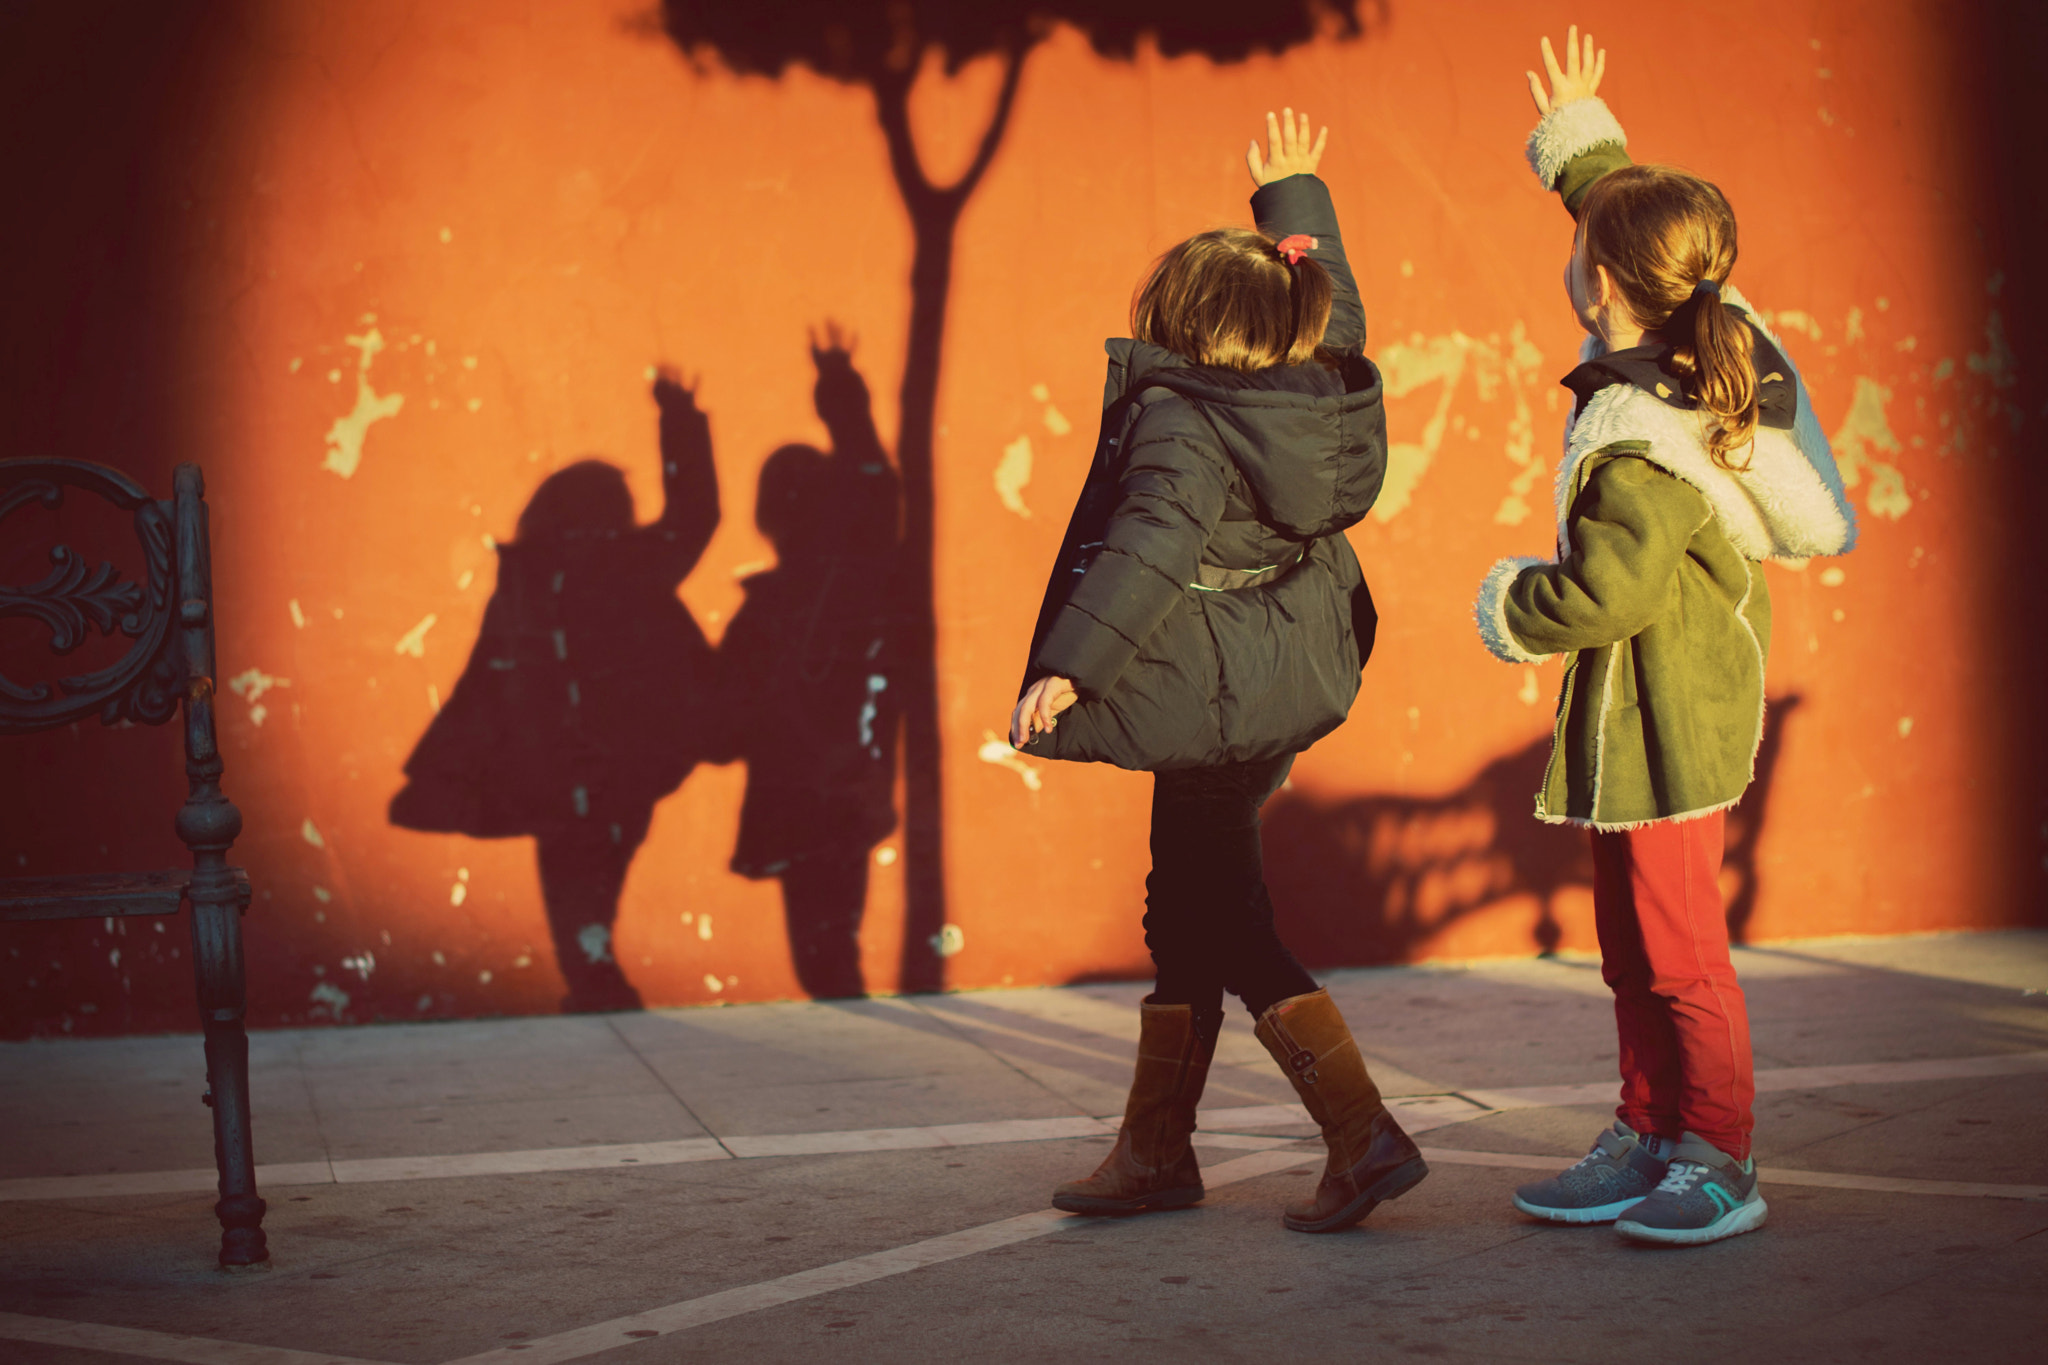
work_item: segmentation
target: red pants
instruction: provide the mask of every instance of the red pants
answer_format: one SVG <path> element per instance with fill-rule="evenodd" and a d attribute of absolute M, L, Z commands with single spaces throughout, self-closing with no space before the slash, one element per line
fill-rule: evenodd
<path fill-rule="evenodd" d="M 1617 1117 L 1638 1132 L 1676 1138 L 1688 1130 L 1739 1160 L 1750 1154 L 1754 1076 L 1745 999 L 1731 964 L 1724 907 L 1717 880 L 1724 847 L 1724 818 L 1718 814 L 1679 822 L 1662 821 L 1624 832 L 1593 832 L 1596 921 L 1604 979 L 1615 995 L 1622 1088 Z"/>

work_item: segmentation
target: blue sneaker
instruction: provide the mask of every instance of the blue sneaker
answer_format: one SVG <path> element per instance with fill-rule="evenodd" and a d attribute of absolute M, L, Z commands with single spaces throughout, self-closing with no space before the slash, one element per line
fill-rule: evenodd
<path fill-rule="evenodd" d="M 1655 1136 L 1641 1137 L 1619 1120 L 1600 1134 L 1587 1156 L 1555 1177 L 1518 1187 L 1512 1202 L 1518 1210 L 1535 1217 L 1570 1224 L 1609 1223 L 1641 1202 L 1666 1175 L 1667 1155 L 1673 1143 Z"/>
<path fill-rule="evenodd" d="M 1655 1189 L 1615 1224 L 1618 1232 L 1634 1240 L 1664 1245 L 1701 1245 L 1752 1231 L 1764 1226 L 1768 1208 L 1760 1193 L 1753 1157 L 1739 1162 L 1688 1131 L 1673 1152 L 1667 1172 Z"/>

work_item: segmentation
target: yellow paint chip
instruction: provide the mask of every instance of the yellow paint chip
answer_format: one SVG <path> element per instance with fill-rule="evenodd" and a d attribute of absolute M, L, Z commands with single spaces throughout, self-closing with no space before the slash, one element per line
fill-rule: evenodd
<path fill-rule="evenodd" d="M 1889 425 L 1887 410 L 1893 391 L 1869 376 L 1857 376 L 1848 412 L 1830 438 L 1845 487 L 1852 489 L 1860 487 L 1868 476 L 1869 487 L 1862 501 L 1871 515 L 1898 521 L 1912 506 L 1914 502 L 1906 487 L 1902 471 L 1878 456 L 1898 454 L 1903 447 Z"/>
<path fill-rule="evenodd" d="M 709 941 L 713 938 L 712 921 L 710 914 L 705 914 L 698 919 L 696 929 L 698 938 L 703 941 Z"/>
<path fill-rule="evenodd" d="M 1035 793 L 1042 789 L 1042 776 L 1037 768 L 1028 762 L 1004 739 L 985 729 L 984 741 L 976 753 L 983 762 L 1007 769 L 1017 774 L 1027 790 Z"/>
<path fill-rule="evenodd" d="M 1837 587 L 1842 585 L 1846 579 L 1845 571 L 1836 565 L 1823 570 L 1818 579 L 1822 585 L 1829 587 Z"/>
<path fill-rule="evenodd" d="M 444 226 L 439 230 L 438 237 L 439 241 L 444 245 L 452 242 L 453 238 L 453 233 L 451 228 Z"/>
<path fill-rule="evenodd" d="M 425 637 L 427 633 L 436 623 L 438 618 L 436 613 L 430 613 L 395 643 L 394 652 L 403 655 L 409 655 L 416 658 L 423 657 Z"/>
<path fill-rule="evenodd" d="M 1897 725 L 1898 736 L 1903 739 L 1910 735 L 1914 726 L 1914 719 L 1909 716 L 1899 718 Z"/>
<path fill-rule="evenodd" d="M 1029 435 L 1019 437 L 1004 448 L 993 475 L 994 486 L 999 498 L 1006 509 L 1028 520 L 1033 515 L 1021 496 L 1032 476 L 1033 454 Z"/>
<path fill-rule="evenodd" d="M 297 599 L 293 598 L 288 601 L 289 613 L 296 629 L 304 629 L 307 621 Z"/>
<path fill-rule="evenodd" d="M 378 328 L 370 327 L 362 334 L 346 336 L 344 343 L 359 350 L 356 403 L 350 412 L 336 418 L 325 437 L 327 452 L 322 467 L 350 479 L 359 467 L 369 428 L 376 423 L 396 416 L 403 407 L 404 395 L 395 393 L 379 396 L 371 385 L 370 372 L 374 357 L 386 347 Z M 338 383 L 339 375 L 337 370 L 329 378 Z"/>
<path fill-rule="evenodd" d="M 1525 665 L 1522 670 L 1523 676 L 1522 684 L 1517 694 L 1519 700 L 1526 706 L 1535 706 L 1541 697 L 1537 672 L 1534 667 Z"/>
<path fill-rule="evenodd" d="M 875 850 L 874 857 L 876 864 L 883 867 L 892 866 L 898 859 L 898 850 L 892 845 L 883 845 Z"/>
<path fill-rule="evenodd" d="M 707 990 L 717 994 L 725 989 L 725 983 L 717 976 L 708 973 L 703 976 L 702 980 Z"/>
<path fill-rule="evenodd" d="M 325 848 L 325 839 L 310 817 L 306 817 L 303 821 L 301 829 L 301 836 L 308 844 L 316 848 Z"/>

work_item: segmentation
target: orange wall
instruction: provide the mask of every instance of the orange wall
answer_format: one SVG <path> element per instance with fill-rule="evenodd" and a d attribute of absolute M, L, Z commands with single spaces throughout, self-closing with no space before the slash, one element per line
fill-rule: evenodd
<path fill-rule="evenodd" d="M 46 212 L 9 239 L 31 325 L 7 341 L 9 399 L 30 445 L 130 467 L 164 490 L 175 459 L 204 462 L 214 514 L 223 697 L 226 785 L 248 822 L 236 852 L 260 890 L 246 923 L 253 1021 L 266 1024 L 551 1011 L 561 997 L 529 841 L 397 830 L 385 815 L 406 758 L 462 672 L 522 506 L 549 472 L 592 454 L 622 466 L 646 521 L 661 504 L 650 366 L 680 366 L 710 416 L 724 519 L 680 597 L 714 642 L 771 552 L 751 516 L 760 463 L 782 443 L 826 439 L 812 408 L 807 328 L 850 327 L 885 440 L 895 431 L 912 240 L 866 91 L 798 70 L 777 81 L 694 70 L 618 4 L 360 3 L 225 9 L 192 32 L 136 31 L 116 5 L 47 20 L 47 70 L 18 95 Z M 1395 469 L 1377 512 L 1352 533 L 1384 620 L 1353 721 L 1306 756 L 1271 812 L 1273 879 L 1288 929 L 1322 965 L 1592 946 L 1579 838 L 1527 818 L 1531 754 L 1547 732 L 1558 669 L 1500 666 L 1473 637 L 1468 602 L 1488 563 L 1550 545 L 1549 480 L 1578 336 L 1559 286 L 1569 222 L 1520 160 L 1531 114 L 1521 75 L 1552 5 L 1394 3 L 1364 37 L 1222 67 L 1199 57 L 1109 62 L 1064 28 L 1031 53 L 1006 140 L 961 223 L 938 406 L 937 567 L 951 986 L 1138 975 L 1147 779 L 995 752 L 1048 563 L 1090 452 L 1106 337 L 1151 256 L 1191 230 L 1245 219 L 1242 147 L 1266 108 L 1289 101 L 1332 126 L 1327 162 L 1387 379 Z M 1986 168 L 1998 153 L 1988 36 L 1929 4 L 1729 1 L 1714 27 L 1746 36 L 1726 60 L 1667 60 L 1701 41 L 1682 8 L 1587 2 L 1578 15 L 1610 50 L 1607 93 L 1640 156 L 1698 168 L 1726 188 L 1744 227 L 1739 285 L 1778 320 L 1851 479 L 1864 540 L 1846 561 L 1769 571 L 1777 608 L 1770 690 L 1782 699 L 1768 790 L 1748 804 L 1729 887 L 1750 938 L 2040 923 L 2043 802 L 2019 569 L 2043 414 L 2018 298 L 2035 278 L 2010 248 Z M 729 873 L 745 769 L 704 764 L 661 804 L 623 893 L 613 948 L 649 1004 L 775 999 L 795 993 L 776 884 Z M 173 737 L 81 730 L 1 743 L 0 857 L 26 874 L 175 862 Z M 0 968 L 6 1034 L 190 1027 L 182 925 L 12 927 Z M 912 113 L 930 166 L 964 165 L 997 78 L 988 63 L 922 78 Z M 905 924 L 900 834 L 876 850 L 862 952 L 873 988 L 896 982 Z M 382 400 L 346 478 L 327 436 L 340 418 Z M 1029 477 L 1005 504 L 997 473 L 1029 438 Z M 40 571 L 17 544 L 8 581 Z"/>

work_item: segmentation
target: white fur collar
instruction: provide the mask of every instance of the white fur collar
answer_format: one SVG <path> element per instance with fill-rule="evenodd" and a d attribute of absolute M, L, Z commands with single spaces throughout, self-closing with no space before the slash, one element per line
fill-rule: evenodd
<path fill-rule="evenodd" d="M 1758 428 L 1746 471 L 1723 470 L 1708 454 L 1705 413 L 1676 409 L 1626 383 L 1599 391 L 1567 429 L 1565 454 L 1557 474 L 1556 491 L 1560 558 L 1568 552 L 1565 501 L 1583 459 L 1618 441 L 1647 441 L 1649 460 L 1695 488 L 1707 499 L 1732 544 L 1749 559 L 1794 559 L 1845 553 L 1856 541 L 1856 524 L 1825 436 L 1821 433 L 1795 365 L 1793 379 L 1798 388 L 1794 430 Z M 1756 314 L 1731 286 L 1723 292 L 1728 302 Z M 1605 348 L 1589 337 L 1581 360 L 1596 358 Z M 1758 318 L 1758 325 L 1784 355 L 1783 345 Z"/>

